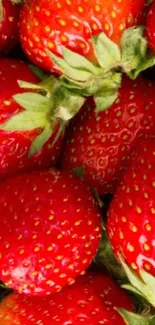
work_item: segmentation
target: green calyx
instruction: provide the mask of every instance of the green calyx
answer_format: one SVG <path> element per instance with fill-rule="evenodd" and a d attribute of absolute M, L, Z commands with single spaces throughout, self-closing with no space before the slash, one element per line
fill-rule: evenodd
<path fill-rule="evenodd" d="M 43 79 L 39 84 L 35 84 L 23 81 L 18 81 L 20 87 L 31 91 L 24 92 L 14 95 L 13 98 L 23 109 L 22 111 L 14 115 L 4 123 L 0 125 L 0 129 L 7 131 L 30 131 L 35 129 L 39 129 L 39 133 L 34 140 L 30 148 L 29 153 L 29 157 L 30 157 L 38 153 L 51 136 L 55 127 L 56 123 L 59 122 L 60 126 L 58 133 L 53 142 L 53 146 L 61 132 L 63 131 L 67 123 L 79 110 L 84 103 L 85 99 L 77 94 L 75 94 L 68 90 L 63 87 L 60 83 L 58 79 L 51 75 Z"/>
<path fill-rule="evenodd" d="M 147 301 L 154 307 L 155 307 L 155 279 L 152 275 L 147 272 L 143 270 L 140 270 L 139 272 L 139 276 L 127 265 L 121 257 L 120 256 L 120 260 L 124 270 L 130 282 L 130 284 L 124 284 L 122 287 L 134 293 L 139 295 L 145 299 Z"/>
<path fill-rule="evenodd" d="M 124 283 L 127 279 L 126 275 L 123 268 L 117 261 L 114 255 L 109 241 L 107 236 L 106 231 L 103 231 L 101 240 L 99 248 L 94 260 L 94 261 L 99 267 L 103 267 L 106 268 L 109 274 L 116 279 Z"/>
<path fill-rule="evenodd" d="M 50 58 L 62 73 L 63 75 L 59 78 L 62 85 L 67 89 L 71 90 L 80 95 L 85 97 L 89 96 L 93 96 L 96 103 L 96 109 L 98 112 L 108 108 L 117 99 L 117 91 L 121 85 L 121 81 L 122 73 L 126 73 L 130 78 L 135 79 L 141 72 L 155 64 L 155 56 L 147 49 L 147 41 L 143 35 L 144 29 L 141 25 L 127 29 L 123 34 L 120 48 L 103 33 L 95 36 L 90 40 L 93 46 L 95 55 L 98 63 L 95 65 L 84 57 L 62 46 L 63 59 L 59 57 L 48 50 L 47 53 Z"/>
<path fill-rule="evenodd" d="M 127 325 L 154 325 L 155 323 L 155 316 L 149 315 L 145 316 L 133 313 L 120 308 L 116 308 L 117 312 L 121 315 Z"/>

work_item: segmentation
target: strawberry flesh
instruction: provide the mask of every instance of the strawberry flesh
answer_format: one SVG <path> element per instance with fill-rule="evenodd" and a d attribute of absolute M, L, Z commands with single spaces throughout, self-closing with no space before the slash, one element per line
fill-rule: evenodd
<path fill-rule="evenodd" d="M 78 325 L 82 324 L 93 325 L 117 325 L 115 324 L 125 325 L 125 322 L 114 308 L 117 307 L 124 308 L 132 312 L 133 308 L 131 301 L 126 292 L 119 288 L 111 278 L 106 275 L 97 273 L 87 273 L 87 274 L 78 278 L 75 284 L 66 287 L 60 292 L 44 298 L 36 297 L 28 297 L 14 293 L 5 298 L 0 305 L 0 322 L 6 325 L 12 325 L 19 324 L 17 325 L 42 324 L 47 325 L 51 324 L 53 325 L 57 324 L 66 325 Z"/>
<path fill-rule="evenodd" d="M 89 189 L 79 179 L 74 176 L 51 169 L 52 170 L 41 172 L 34 172 L 21 175 L 5 181 L 0 185 L 0 279 L 9 286 L 21 292 L 34 295 L 43 295 L 60 290 L 64 285 L 72 283 L 75 277 L 89 267 L 95 255 L 99 245 L 101 234 L 101 219 L 100 212 L 94 199 Z"/>

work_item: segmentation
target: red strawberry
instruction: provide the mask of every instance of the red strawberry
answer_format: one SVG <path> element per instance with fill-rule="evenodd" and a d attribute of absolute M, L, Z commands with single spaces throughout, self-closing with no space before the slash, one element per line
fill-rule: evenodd
<path fill-rule="evenodd" d="M 155 139 L 146 139 L 136 147 L 134 155 L 128 163 L 127 170 L 124 175 L 121 185 L 118 189 L 112 202 L 109 210 L 108 229 L 110 240 L 116 255 L 121 254 L 132 268 L 138 271 L 143 269 L 154 275 L 155 275 L 155 199 Z"/>
<path fill-rule="evenodd" d="M 106 275 L 97 273 L 87 273 L 87 274 L 78 278 L 75 284 L 66 287 L 60 292 L 44 298 L 38 297 L 28 297 L 14 293 L 11 294 L 2 301 L 0 305 L 0 323 L 6 325 L 16 325 L 14 324 L 23 325 L 35 324 L 53 325 L 57 324 L 66 325 L 81 325 L 79 324 L 96 325 L 102 324 L 109 325 L 125 325 L 126 323 L 115 309 L 115 307 L 125 308 L 129 310 L 134 310 L 131 301 L 125 292 L 117 286 L 113 280 Z"/>
<path fill-rule="evenodd" d="M 128 276 L 138 293 L 140 292 L 154 307 L 155 305 L 154 285 L 155 279 L 151 275 L 155 276 L 155 138 L 143 140 L 135 149 L 134 154 L 128 163 L 127 170 L 124 175 L 120 186 L 117 191 L 109 209 L 108 226 L 108 233 L 112 247 L 117 258 L 123 257 L 126 263 L 142 277 L 142 281 L 136 277 L 134 277 L 130 269 L 124 265 Z"/>
<path fill-rule="evenodd" d="M 0 279 L 13 288 L 17 290 L 28 294 L 41 295 L 49 294 L 50 292 L 59 291 L 64 285 L 72 283 L 75 277 L 88 268 L 95 254 L 98 247 L 101 235 L 101 226 L 100 213 L 89 189 L 78 179 L 74 176 L 53 169 L 48 171 L 25 174 L 6 181 L 0 185 Z"/>
<path fill-rule="evenodd" d="M 94 54 L 94 51 L 90 42 L 91 37 L 100 33 L 101 32 L 105 32 L 108 37 L 118 44 L 120 43 L 120 39 L 122 34 L 125 29 L 136 24 L 137 17 L 144 5 L 144 0 L 132 1 L 134 0 L 117 1 L 117 6 L 115 0 L 108 1 L 106 0 L 83 0 L 85 1 L 77 0 L 58 1 L 56 0 L 51 1 L 47 0 L 25 0 L 24 4 L 21 11 L 20 28 L 21 41 L 24 50 L 31 61 L 44 69 L 52 71 L 55 70 L 55 66 L 49 58 L 46 52 L 47 49 L 58 55 L 62 56 L 62 45 L 86 57 L 92 61 L 96 61 Z"/>
<path fill-rule="evenodd" d="M 153 0 L 153 2 L 150 6 L 150 8 L 147 16 L 146 25 L 146 32 L 148 40 L 148 43 L 151 49 L 155 52 L 155 23 L 154 25 L 155 17 L 155 3 Z"/>
<path fill-rule="evenodd" d="M 92 186 L 96 188 L 101 195 L 107 192 L 115 192 L 125 161 L 129 158 L 131 148 L 142 135 L 146 132 L 154 133 L 155 123 L 155 85 L 142 79 L 137 79 L 135 82 L 124 78 L 122 86 L 119 91 L 119 96 L 115 103 L 106 111 L 102 111 L 97 114 L 94 109 L 94 104 L 91 98 L 71 123 L 68 128 L 68 133 L 65 141 L 62 159 L 62 167 L 66 169 L 72 169 L 83 166 L 85 171 L 84 176 L 85 180 Z"/>
<path fill-rule="evenodd" d="M 18 23 L 19 25 L 19 20 L 20 8 L 21 8 L 20 4 L 13 0 L 1 0 L 0 3 L 0 54 L 8 53 L 19 41 L 19 28 Z"/>
<path fill-rule="evenodd" d="M 60 150 L 62 140 L 62 136 L 58 137 L 57 141 L 53 144 L 54 139 L 59 128 L 59 124 L 57 123 L 50 138 L 40 151 L 31 158 L 28 157 L 29 150 L 33 142 L 42 130 L 41 128 L 36 128 L 34 123 L 29 130 L 28 120 L 25 115 L 19 119 L 20 115 L 16 113 L 24 112 L 20 105 L 12 98 L 13 95 L 25 92 L 25 89 L 20 88 L 18 81 L 21 80 L 37 84 L 39 82 L 38 78 L 32 73 L 27 65 L 20 61 L 4 59 L 0 59 L 0 124 L 0 178 L 8 176 L 20 171 L 25 170 L 49 166 L 55 163 L 58 157 Z M 5 122 L 11 121 L 11 119 L 15 117 L 15 113 L 17 118 L 16 127 L 12 126 L 4 128 Z"/>

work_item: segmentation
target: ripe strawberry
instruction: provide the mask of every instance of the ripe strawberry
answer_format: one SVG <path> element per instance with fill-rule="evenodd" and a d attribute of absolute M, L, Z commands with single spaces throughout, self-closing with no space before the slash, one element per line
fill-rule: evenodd
<path fill-rule="evenodd" d="M 52 170 L 41 172 L 34 172 L 21 175 L 5 181 L 0 186 L 0 274 L 0 279 L 12 288 L 24 293 L 38 295 L 43 295 L 60 290 L 64 285 L 72 283 L 75 277 L 88 268 L 95 254 L 98 247 L 101 235 L 101 226 L 100 213 L 89 189 L 78 179 L 74 176 L 51 169 Z"/>
<path fill-rule="evenodd" d="M 28 155 L 29 150 L 33 142 L 42 130 L 41 128 L 36 128 L 34 122 L 34 128 L 31 124 L 30 130 L 25 116 L 21 117 L 21 121 L 19 118 L 19 113 L 24 109 L 11 97 L 16 94 L 27 91 L 19 86 L 18 81 L 22 80 L 33 83 L 38 83 L 39 81 L 37 77 L 32 73 L 27 65 L 20 61 L 5 59 L 0 59 L 0 90 L 1 88 L 0 97 L 0 153 L 0 178 L 6 177 L 20 171 L 25 170 L 49 166 L 56 162 L 59 154 L 62 140 L 62 136 L 58 137 L 57 141 L 53 145 L 53 141 L 59 128 L 58 122 L 56 125 L 51 136 L 40 152 L 29 158 Z M 17 121 L 15 127 L 4 130 L 4 123 L 13 119 L 16 113 Z"/>
<path fill-rule="evenodd" d="M 151 49 L 155 52 L 155 26 L 154 22 L 155 18 L 155 3 L 153 0 L 153 2 L 150 6 L 149 11 L 147 16 L 146 25 L 146 33 L 148 41 L 148 43 Z"/>
<path fill-rule="evenodd" d="M 137 18 L 144 5 L 145 1 L 143 0 L 137 0 L 136 2 L 132 0 L 118 1 L 116 6 L 116 1 L 90 0 L 79 1 L 73 0 L 62 1 L 36 0 L 25 0 L 21 11 L 20 28 L 21 41 L 23 48 L 30 60 L 42 68 L 50 71 L 57 70 L 54 64 L 48 56 L 46 52 L 47 49 L 60 56 L 62 55 L 62 45 L 86 57 L 92 61 L 96 61 L 93 48 L 89 41 L 91 37 L 100 33 L 101 32 L 105 32 L 108 37 L 118 44 L 120 43 L 120 39 L 122 34 L 125 29 L 136 24 Z"/>
<path fill-rule="evenodd" d="M 112 279 L 106 275 L 98 273 L 87 273 L 87 274 L 78 278 L 75 284 L 66 287 L 60 292 L 44 298 L 38 297 L 27 297 L 24 295 L 20 295 L 16 293 L 12 293 L 3 300 L 0 305 L 0 323 L 6 325 L 12 325 L 19 324 L 17 325 L 42 324 L 46 325 L 53 324 L 51 325 L 59 324 L 64 325 L 68 324 L 73 325 L 87 323 L 87 325 L 95 325 L 99 324 L 114 325 L 116 324 L 123 325 L 127 324 L 115 309 L 117 307 L 125 308 L 129 310 L 134 310 L 130 299 L 124 291 L 118 287 Z"/>
<path fill-rule="evenodd" d="M 154 133 L 155 121 L 155 101 L 154 84 L 139 78 L 135 82 L 124 78 L 122 86 L 119 91 L 119 95 L 117 100 L 108 110 L 97 113 L 95 112 L 93 100 L 91 98 L 80 112 L 69 125 L 62 156 L 62 168 L 67 169 L 73 169 L 81 166 L 84 167 L 84 178 L 90 185 L 96 188 L 101 196 L 107 192 L 114 192 L 116 189 L 120 175 L 124 167 L 125 161 L 129 158 L 131 148 L 142 135 L 147 132 Z"/>
<path fill-rule="evenodd" d="M 128 265 L 138 272 L 143 269 L 155 276 L 155 199 L 155 139 L 146 139 L 136 147 L 134 155 L 128 163 L 127 170 L 124 175 L 121 185 L 118 189 L 112 202 L 109 210 L 108 227 L 108 231 L 110 240 L 115 254 L 116 254 L 117 258 L 119 254 L 123 256 Z"/>
<path fill-rule="evenodd" d="M 9 52 L 9 51 L 15 47 L 15 46 L 19 41 L 19 17 L 21 5 L 13 0 L 1 0 L 0 3 L 0 54 L 4 54 Z"/>

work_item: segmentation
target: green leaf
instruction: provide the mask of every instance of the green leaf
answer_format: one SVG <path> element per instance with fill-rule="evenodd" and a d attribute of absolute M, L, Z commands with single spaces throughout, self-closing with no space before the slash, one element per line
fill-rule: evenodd
<path fill-rule="evenodd" d="M 101 67 L 107 71 L 119 65 L 121 59 L 121 55 L 120 50 L 116 43 L 115 43 L 108 38 L 105 33 L 102 33 L 98 35 L 91 38 L 91 41 L 93 45 L 96 56 Z"/>
<path fill-rule="evenodd" d="M 42 90 L 42 86 L 41 88 L 40 84 L 36 84 L 21 80 L 18 80 L 18 83 L 21 88 L 27 89 Z"/>
<path fill-rule="evenodd" d="M 13 97 L 16 102 L 22 107 L 26 110 L 38 112 L 47 112 L 50 108 L 52 105 L 51 99 L 48 98 L 40 94 L 35 93 L 31 92 L 25 92 L 27 93 L 17 94 L 13 96 Z"/>
<path fill-rule="evenodd" d="M 146 316 L 147 317 L 133 313 L 120 308 L 115 308 L 118 312 L 123 318 L 126 324 L 129 325 L 151 325 L 150 321 L 152 321 L 152 317 Z"/>
<path fill-rule="evenodd" d="M 72 173 L 76 175 L 81 179 L 84 179 L 85 171 L 85 170 L 84 166 L 80 166 L 72 169 Z"/>
<path fill-rule="evenodd" d="M 76 53 L 70 50 L 63 46 L 62 47 L 62 51 L 64 59 L 67 62 L 69 66 L 76 69 L 81 70 L 87 71 L 95 75 L 99 75 L 101 73 L 101 69 L 93 64 L 83 56 Z"/>
<path fill-rule="evenodd" d="M 155 64 L 155 58 L 154 54 L 150 52 L 150 54 L 148 54 L 147 58 L 146 58 L 141 62 L 139 64 L 136 69 L 129 72 L 128 75 L 132 80 L 133 78 L 133 80 L 137 78 L 141 72 L 147 70 L 149 68 L 153 67 Z"/>
<path fill-rule="evenodd" d="M 98 251 L 95 257 L 94 262 L 100 267 L 106 268 L 109 274 L 113 277 L 119 280 L 123 281 L 127 281 L 126 275 L 120 263 L 119 264 L 113 253 L 113 251 L 108 238 L 106 231 L 103 231 L 101 240 Z"/>
<path fill-rule="evenodd" d="M 83 70 L 76 69 L 71 67 L 65 60 L 59 57 L 48 50 L 47 49 L 47 54 L 49 57 L 55 64 L 60 70 L 63 73 L 70 78 L 74 80 L 81 81 L 86 81 L 90 79 L 93 75 L 93 74 L 87 71 Z"/>
<path fill-rule="evenodd" d="M 94 99 L 96 106 L 95 110 L 97 113 L 102 111 L 106 110 L 114 103 L 118 96 L 118 93 L 116 92 L 111 93 L 109 92 L 104 92 L 102 93 L 100 92 L 94 95 Z"/>
<path fill-rule="evenodd" d="M 123 260 L 120 256 L 120 260 L 123 267 L 132 286 L 128 285 L 123 285 L 123 288 L 125 288 L 137 293 L 138 294 L 145 298 L 154 308 L 155 306 L 155 289 L 154 291 L 155 285 L 155 280 L 153 276 L 143 270 L 139 272 L 139 276 L 131 269 L 129 267 Z"/>
<path fill-rule="evenodd" d="M 44 144 L 48 141 L 52 134 L 53 130 L 53 129 L 50 123 L 47 123 L 44 128 L 42 132 L 36 137 L 31 146 L 29 150 L 29 158 L 36 154 L 40 152 Z"/>
<path fill-rule="evenodd" d="M 84 97 L 80 96 L 68 91 L 64 88 L 60 95 L 60 90 L 58 96 L 59 96 L 58 101 L 56 104 L 56 111 L 55 116 L 60 119 L 64 121 L 68 121 L 73 117 L 76 115 L 83 105 L 86 99 Z"/>
<path fill-rule="evenodd" d="M 42 127 L 46 124 L 47 119 L 45 114 L 46 113 L 42 112 L 23 111 L 23 112 L 13 115 L 10 119 L 5 122 L 4 124 L 0 125 L 0 129 L 7 131 L 24 131 L 31 130 Z"/>
<path fill-rule="evenodd" d="M 12 0 L 10 1 L 14 4 L 18 4 L 22 3 L 22 0 Z"/>
<path fill-rule="evenodd" d="M 48 75 L 43 72 L 42 70 L 37 67 L 33 65 L 29 64 L 29 67 L 32 72 L 41 80 L 44 80 Z"/>
<path fill-rule="evenodd" d="M 155 57 L 152 52 L 148 51 L 148 46 L 146 38 L 143 35 L 144 31 L 144 27 L 142 26 L 135 26 L 126 30 L 123 34 L 121 42 L 121 49 L 122 55 L 121 62 L 121 66 L 123 70 L 130 78 L 135 79 L 140 73 L 148 68 L 153 66 L 155 63 Z"/>

